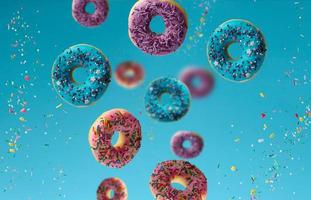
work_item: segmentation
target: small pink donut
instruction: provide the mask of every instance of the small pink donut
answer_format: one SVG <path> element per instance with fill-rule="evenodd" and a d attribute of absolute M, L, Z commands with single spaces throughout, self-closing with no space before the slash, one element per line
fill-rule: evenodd
<path fill-rule="evenodd" d="M 184 40 L 187 32 L 188 27 L 187 22 L 187 18 L 184 10 L 173 0 L 139 0 L 133 7 L 130 13 L 129 18 L 129 35 L 133 43 L 139 48 L 143 51 L 149 54 L 154 55 L 163 55 L 168 54 L 175 51 L 180 47 Z M 162 34 L 153 33 L 149 26 L 152 18 L 156 16 L 160 16 L 163 18 L 165 25 L 165 32 Z"/>
<path fill-rule="evenodd" d="M 173 151 L 176 155 L 186 159 L 189 158 L 193 158 L 197 156 L 201 153 L 202 150 L 204 145 L 203 140 L 199 135 L 193 132 L 189 131 L 179 131 L 172 137 L 171 142 L 171 146 Z M 191 147 L 187 148 L 183 147 L 183 143 L 186 141 L 188 141 L 191 143 Z"/>
<path fill-rule="evenodd" d="M 141 145 L 141 141 L 142 137 L 141 132 L 141 127 L 139 122 L 132 114 L 125 110 L 121 109 L 114 109 L 104 113 L 95 121 L 90 129 L 89 134 L 89 142 L 94 156 L 96 160 L 106 166 L 114 168 L 120 168 L 129 163 L 133 158 L 135 156 Z M 112 146 L 111 142 L 114 132 L 119 132 L 119 137 L 117 143 Z"/>
<path fill-rule="evenodd" d="M 144 71 L 142 67 L 137 63 L 129 61 L 122 63 L 119 65 L 118 66 L 115 73 L 116 80 L 118 84 L 126 88 L 133 88 L 137 86 L 141 83 L 144 78 Z"/>
<path fill-rule="evenodd" d="M 82 25 L 87 27 L 91 27 L 100 25 L 107 17 L 109 10 L 109 5 L 107 0 L 73 0 L 72 7 L 72 14 L 75 20 Z M 92 15 L 86 11 L 86 7 L 88 3 L 94 3 L 95 7 L 95 11 Z"/>
<path fill-rule="evenodd" d="M 203 97 L 207 95 L 211 92 L 214 87 L 214 79 L 213 75 L 209 72 L 203 69 L 195 68 L 187 68 L 183 71 L 182 72 L 180 78 L 180 80 L 186 84 L 192 96 L 198 98 Z M 198 78 L 200 80 L 200 84 L 199 86 L 195 86 L 193 82 L 195 78 Z"/>
<path fill-rule="evenodd" d="M 207 180 L 203 173 L 195 166 L 190 163 L 186 161 L 178 160 L 170 160 L 158 164 L 154 170 L 151 176 L 150 181 L 150 188 L 154 196 L 158 200 L 205 200 L 207 196 Z M 171 186 L 172 183 L 178 183 L 184 186 L 186 190 L 180 190 L 176 189 Z"/>
<path fill-rule="evenodd" d="M 102 181 L 97 190 L 97 200 L 127 200 L 128 196 L 128 194 L 126 186 L 121 179 L 117 178 L 109 178 Z M 114 193 L 113 197 L 110 196 L 112 191 L 114 192 Z"/>

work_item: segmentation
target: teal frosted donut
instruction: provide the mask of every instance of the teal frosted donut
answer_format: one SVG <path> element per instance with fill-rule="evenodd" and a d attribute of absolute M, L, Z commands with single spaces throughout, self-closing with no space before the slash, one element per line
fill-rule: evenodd
<path fill-rule="evenodd" d="M 52 72 L 52 81 L 55 88 L 59 95 L 66 101 L 76 106 L 86 106 L 90 105 L 98 100 L 103 94 L 106 90 L 111 80 L 111 68 L 108 60 L 105 56 L 100 50 L 95 47 L 88 45 L 84 44 L 80 44 L 71 47 L 67 49 L 62 53 L 58 56 L 53 65 Z M 82 82 L 77 82 L 73 77 L 73 72 L 78 68 L 82 68 L 87 74 L 87 78 Z"/>
<path fill-rule="evenodd" d="M 228 80 L 241 82 L 246 81 L 254 77 L 261 67 L 264 60 L 266 49 L 265 41 L 263 35 L 259 29 L 249 22 L 244 20 L 238 19 L 234 19 L 225 22 L 218 27 L 213 33 L 209 41 L 208 46 L 208 58 L 210 63 L 221 76 Z M 234 43 L 238 43 L 242 50 L 242 55 L 237 59 L 232 58 L 228 52 L 228 47 Z"/>
<path fill-rule="evenodd" d="M 155 80 L 150 83 L 148 90 L 145 96 L 145 106 L 146 110 L 150 115 L 151 117 L 160 121 L 168 122 L 171 121 L 176 121 L 183 117 L 188 111 L 190 106 L 191 98 L 190 93 L 185 85 L 180 81 L 174 78 L 163 77 L 165 78 L 160 78 Z M 168 103 L 161 103 L 161 98 L 163 94 L 169 94 L 172 100 Z"/>

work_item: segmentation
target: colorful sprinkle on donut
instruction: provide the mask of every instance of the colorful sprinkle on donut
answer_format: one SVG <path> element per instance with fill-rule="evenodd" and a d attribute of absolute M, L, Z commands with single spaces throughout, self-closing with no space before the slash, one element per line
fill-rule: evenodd
<path fill-rule="evenodd" d="M 124 166 L 130 162 L 134 157 L 140 148 L 142 136 L 141 131 L 141 127 L 139 122 L 132 114 L 125 110 L 121 109 L 113 109 L 102 114 L 94 123 L 90 129 L 89 134 L 89 142 L 94 156 L 97 161 L 106 166 L 113 168 L 120 168 Z M 115 132 L 119 132 L 119 136 L 118 140 L 116 144 L 111 144 L 112 137 Z"/>
<path fill-rule="evenodd" d="M 151 176 L 150 181 L 150 188 L 152 193 L 157 200 L 205 200 L 207 196 L 207 180 L 205 176 L 197 167 L 186 161 L 178 160 L 170 160 L 158 164 L 154 170 Z M 186 190 L 179 190 L 172 187 L 172 183 L 178 183 L 184 186 Z"/>
<path fill-rule="evenodd" d="M 127 200 L 128 196 L 128 194 L 126 186 L 122 180 L 118 178 L 109 178 L 102 181 L 97 190 L 97 200 Z"/>

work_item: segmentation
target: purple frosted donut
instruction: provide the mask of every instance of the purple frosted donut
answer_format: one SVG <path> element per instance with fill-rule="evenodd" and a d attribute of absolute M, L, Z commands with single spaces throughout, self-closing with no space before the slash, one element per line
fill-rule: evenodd
<path fill-rule="evenodd" d="M 174 153 L 178 156 L 184 158 L 193 158 L 199 155 L 203 148 L 203 139 L 197 134 L 193 132 L 189 131 L 179 131 L 172 137 L 171 142 L 171 146 Z M 187 148 L 184 147 L 183 144 L 185 141 L 189 141 L 191 143 L 191 147 Z"/>
<path fill-rule="evenodd" d="M 183 42 L 185 38 L 188 27 L 187 22 L 187 18 L 184 10 L 173 0 L 139 0 L 133 7 L 130 13 L 129 18 L 129 35 L 133 43 L 139 48 L 143 51 L 149 54 L 154 55 L 163 55 L 168 54 L 177 50 Z M 165 32 L 161 34 L 154 33 L 150 28 L 150 23 L 155 16 L 162 16 L 165 26 Z"/>
<path fill-rule="evenodd" d="M 72 14 L 75 20 L 82 25 L 87 27 L 91 27 L 100 25 L 107 17 L 109 9 L 108 1 L 106 0 L 73 0 L 72 7 Z M 95 6 L 95 12 L 93 13 L 89 13 L 86 11 L 86 7 L 88 3 L 93 3 Z"/>
<path fill-rule="evenodd" d="M 193 98 L 194 97 L 202 97 L 207 95 L 210 93 L 214 86 L 214 79 L 211 73 L 203 69 L 195 68 L 186 68 L 181 74 L 180 79 L 188 88 Z M 194 80 L 196 79 L 200 80 L 200 84 L 198 86 L 194 84 Z"/>

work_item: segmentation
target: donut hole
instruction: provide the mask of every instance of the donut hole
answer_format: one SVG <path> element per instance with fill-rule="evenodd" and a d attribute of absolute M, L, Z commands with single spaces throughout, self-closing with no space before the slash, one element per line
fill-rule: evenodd
<path fill-rule="evenodd" d="M 135 75 L 135 71 L 132 69 L 129 69 L 125 70 L 125 72 L 123 74 L 124 77 L 127 78 L 133 78 Z"/>
<path fill-rule="evenodd" d="M 228 57 L 232 60 L 236 60 L 241 59 L 241 56 L 243 52 L 242 48 L 239 42 L 233 42 L 229 44 L 226 49 L 227 53 L 226 51 Z"/>
<path fill-rule="evenodd" d="M 159 99 L 160 99 L 160 103 L 163 104 L 171 104 L 171 103 L 173 100 L 172 96 L 170 95 L 172 94 L 170 94 L 166 92 L 162 94 Z"/>
<path fill-rule="evenodd" d="M 171 187 L 177 190 L 182 191 L 186 189 L 188 184 L 187 185 L 187 181 L 184 178 L 180 176 L 175 176 L 177 177 L 173 177 L 175 178 L 171 180 Z"/>
<path fill-rule="evenodd" d="M 111 145 L 116 148 L 119 147 L 123 146 L 123 145 L 125 141 L 125 137 L 123 133 L 119 132 L 114 132 L 111 138 Z"/>
<path fill-rule="evenodd" d="M 202 83 L 202 81 L 200 77 L 193 77 L 191 81 L 191 86 L 195 88 L 200 88 L 200 87 Z"/>
<path fill-rule="evenodd" d="M 81 84 L 88 78 L 88 74 L 86 70 L 84 68 L 80 67 L 76 67 L 71 70 L 70 75 L 71 81 L 77 84 Z"/>
<path fill-rule="evenodd" d="M 157 15 L 153 17 L 150 23 L 149 27 L 152 32 L 159 35 L 164 33 L 165 31 L 165 21 L 164 23 L 163 17 L 162 17 L 158 15 Z"/>
<path fill-rule="evenodd" d="M 94 2 L 88 2 L 85 6 L 85 12 L 86 12 L 91 15 L 92 14 L 94 14 L 96 9 L 96 6 Z"/>
<path fill-rule="evenodd" d="M 115 191 L 111 189 L 109 191 L 108 189 L 107 195 L 108 199 L 113 199 L 115 196 Z"/>
<path fill-rule="evenodd" d="M 188 140 L 186 140 L 182 143 L 182 147 L 186 149 L 188 149 L 192 147 L 192 143 Z"/>

